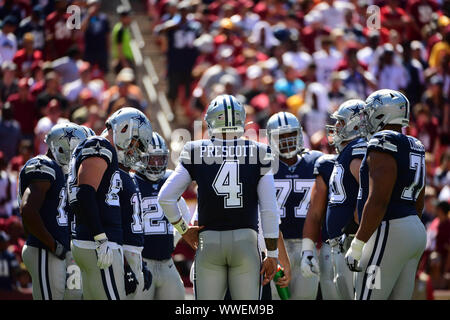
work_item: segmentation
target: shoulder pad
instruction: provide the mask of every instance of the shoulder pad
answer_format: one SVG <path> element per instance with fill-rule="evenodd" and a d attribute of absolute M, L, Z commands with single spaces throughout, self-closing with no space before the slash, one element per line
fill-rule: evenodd
<path fill-rule="evenodd" d="M 54 179 L 56 179 L 56 172 L 51 163 L 52 160 L 46 157 L 42 156 L 38 156 L 28 161 L 24 166 L 25 174 L 35 173 L 44 174 L 51 176 Z"/>
<path fill-rule="evenodd" d="M 397 136 L 395 132 L 387 131 L 382 131 L 377 133 L 372 137 L 368 143 L 368 148 L 375 148 L 385 150 L 392 152 L 397 152 L 398 150 L 397 143 L 397 139 L 396 141 Z"/>
<path fill-rule="evenodd" d="M 109 141 L 101 137 L 96 136 L 94 137 L 90 137 L 85 143 L 82 148 L 81 155 L 84 156 L 93 156 L 97 155 L 99 156 L 103 156 L 109 159 L 109 162 L 112 162 L 113 155 L 111 151 L 108 148 Z"/>

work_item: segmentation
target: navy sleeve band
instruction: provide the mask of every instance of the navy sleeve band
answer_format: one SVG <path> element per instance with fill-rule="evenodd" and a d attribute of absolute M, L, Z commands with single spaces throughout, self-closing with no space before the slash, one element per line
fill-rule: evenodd
<path fill-rule="evenodd" d="M 78 219 L 87 225 L 91 232 L 93 237 L 104 232 L 101 222 L 100 217 L 100 213 L 98 207 L 96 196 L 96 191 L 92 186 L 85 184 L 81 184 L 78 188 L 77 198 L 75 210 Z"/>

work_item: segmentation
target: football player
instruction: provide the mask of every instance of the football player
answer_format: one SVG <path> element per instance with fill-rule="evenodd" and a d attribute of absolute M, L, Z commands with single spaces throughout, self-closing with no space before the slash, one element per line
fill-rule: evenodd
<path fill-rule="evenodd" d="M 119 194 L 122 188 L 122 182 L 118 165 L 118 158 L 128 158 L 130 163 L 138 163 L 151 140 L 152 129 L 150 123 L 143 113 L 134 108 L 125 107 L 117 111 L 106 120 L 106 129 L 101 136 L 93 136 L 82 142 L 73 152 L 68 180 L 69 202 L 76 216 L 75 236 L 71 244 L 73 256 L 82 273 L 83 295 L 84 299 L 106 299 L 111 300 L 126 299 L 124 284 L 124 265 L 122 248 L 123 240 L 123 233 Z"/>
<path fill-rule="evenodd" d="M 311 198 L 303 229 L 303 242 L 317 242 L 320 236 L 319 231 L 322 226 L 321 233 L 322 245 L 320 249 L 318 263 L 313 254 L 305 254 L 301 264 L 301 270 L 304 277 L 311 277 L 313 272 L 319 275 L 319 279 L 321 292 L 323 300 L 339 300 L 340 298 L 334 279 L 334 270 L 331 253 L 331 248 L 327 241 L 329 237 L 326 227 L 326 212 L 328 201 L 328 191 L 329 182 L 334 166 L 336 155 L 330 155 L 324 154 L 316 160 L 314 171 L 315 181 L 311 190 Z M 310 259 L 305 257 L 311 257 Z"/>
<path fill-rule="evenodd" d="M 402 93 L 392 90 L 383 89 L 375 92 L 366 99 L 365 116 L 364 122 L 369 138 L 367 153 L 363 160 L 360 171 L 360 191 L 358 201 L 358 214 L 360 225 L 345 257 L 347 264 L 352 271 L 357 271 L 355 300 L 411 299 L 414 287 L 417 266 L 426 244 L 426 231 L 420 219 L 424 205 L 425 165 L 425 152 L 423 144 L 416 138 L 402 134 L 402 128 L 408 126 L 410 109 L 409 101 Z"/>
<path fill-rule="evenodd" d="M 326 216 L 326 224 L 334 267 L 334 279 L 338 288 L 340 298 L 344 300 L 348 300 L 352 299 L 353 291 L 353 276 L 345 266 L 344 255 L 344 249 L 339 245 L 341 238 L 347 226 L 353 225 L 359 186 L 359 170 L 361 162 L 366 150 L 366 140 L 362 138 L 363 132 L 361 128 L 361 113 L 365 105 L 364 101 L 356 99 L 351 99 L 340 105 L 338 109 L 331 117 L 336 120 L 336 124 L 327 126 L 327 134 L 331 145 L 333 145 L 338 153 L 330 179 L 329 184 L 329 199 Z M 310 252 L 304 251 L 304 263 L 308 263 Z M 307 239 L 308 247 L 306 250 L 310 251 L 314 245 L 313 241 Z"/>
<path fill-rule="evenodd" d="M 158 200 L 167 218 L 193 248 L 197 249 L 195 258 L 194 291 L 197 300 L 211 299 L 223 300 L 228 287 L 234 300 L 244 299 L 255 300 L 260 299 L 261 275 L 264 275 L 263 285 L 268 284 L 276 272 L 278 254 L 277 243 L 279 233 L 277 208 L 274 183 L 272 172 L 273 157 L 268 146 L 241 137 L 244 131 L 245 111 L 243 105 L 232 95 L 220 95 L 210 102 L 205 116 L 210 138 L 186 143 L 175 171 L 167 180 L 161 189 Z M 198 183 L 198 226 L 189 227 L 179 213 L 177 201 L 193 179 Z M 267 248 L 267 256 L 261 264 L 260 251 L 257 244 L 258 224 L 258 204 L 261 214 L 262 226 Z"/>
<path fill-rule="evenodd" d="M 64 169 L 69 163 L 71 151 L 78 143 L 86 138 L 84 131 L 77 125 L 72 123 L 56 124 L 46 136 L 45 141 L 48 146 L 48 151 L 46 155 L 39 155 L 27 161 L 19 175 L 19 204 L 25 230 L 28 234 L 27 242 L 22 251 L 22 258 L 32 278 L 33 296 L 34 300 L 62 300 L 65 292 L 66 276 L 66 254 L 69 249 L 70 234 L 68 216 L 65 210 L 67 194 L 65 188 Z"/>
<path fill-rule="evenodd" d="M 286 249 L 291 261 L 291 280 L 289 286 L 292 300 L 311 300 L 316 298 L 318 286 L 318 277 L 306 278 L 302 276 L 300 269 L 302 246 L 302 230 L 310 200 L 311 188 L 314 183 L 314 165 L 316 161 L 323 153 L 304 149 L 302 129 L 298 120 L 293 114 L 286 112 L 280 112 L 271 116 L 267 124 L 267 129 L 270 145 L 279 160 L 279 168 L 274 177 L 281 220 L 280 229 L 285 240 Z"/>
<path fill-rule="evenodd" d="M 157 203 L 158 194 L 162 186 L 167 179 L 174 171 L 167 169 L 169 151 L 163 138 L 157 133 L 153 131 L 153 137 L 147 155 L 146 167 L 142 169 L 140 168 L 133 177 L 138 185 L 142 197 L 141 202 L 144 231 L 144 248 L 142 254 L 145 261 L 153 277 L 152 285 L 149 290 L 144 292 L 145 299 L 154 300 L 185 300 L 185 291 L 183 282 L 175 266 L 171 256 L 176 244 L 174 237 L 174 229 L 165 216 L 160 205 Z M 190 220 L 190 211 L 182 196 L 178 202 L 178 206 L 186 222 Z"/>

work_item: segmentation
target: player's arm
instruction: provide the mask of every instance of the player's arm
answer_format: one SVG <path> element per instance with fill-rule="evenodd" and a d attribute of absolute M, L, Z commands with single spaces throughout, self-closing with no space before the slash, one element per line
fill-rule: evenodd
<path fill-rule="evenodd" d="M 355 237 L 361 241 L 367 242 L 372 235 L 381 223 L 386 211 L 394 187 L 397 174 L 397 164 L 393 156 L 383 152 L 372 150 L 367 158 L 369 169 L 369 191 L 368 198 L 364 206 L 359 229 Z"/>
<path fill-rule="evenodd" d="M 359 185 L 359 174 L 360 168 L 362 161 L 362 159 L 358 158 L 354 158 L 350 163 L 350 169 L 351 173 L 358 183 Z"/>
<path fill-rule="evenodd" d="M 291 279 L 291 268 L 289 256 L 285 247 L 283 235 L 280 229 L 279 234 L 278 242 L 279 254 L 279 260 L 284 269 L 284 276 L 280 278 L 279 279 L 276 283 L 278 285 L 282 288 L 286 287 L 288 286 Z"/>
<path fill-rule="evenodd" d="M 182 216 L 185 221 L 191 221 L 191 214 L 188 206 L 184 198 L 182 197 L 181 196 L 177 203 L 180 210 Z M 176 246 L 181 237 L 180 233 L 178 232 L 176 228 L 173 229 L 174 241 L 174 246 Z M 193 225 L 195 224 L 190 223 Z"/>
<path fill-rule="evenodd" d="M 305 242 L 305 239 L 310 240 L 313 244 L 318 241 L 321 227 L 326 213 L 327 202 L 328 188 L 322 176 L 318 175 L 316 178 L 311 190 L 311 194 L 310 205 L 308 209 L 303 230 L 303 242 Z"/>
<path fill-rule="evenodd" d="M 347 264 L 352 271 L 361 271 L 358 265 L 362 252 L 363 247 L 381 223 L 387 209 L 397 175 L 397 164 L 393 156 L 387 153 L 374 150 L 367 155 L 367 161 L 369 168 L 369 192 L 367 200 L 364 206 L 360 223 L 358 230 L 345 257 Z"/>
<path fill-rule="evenodd" d="M 328 187 L 321 175 L 318 175 L 312 188 L 311 193 L 310 205 L 307 213 L 303 230 L 302 247 L 302 253 L 301 272 L 306 277 L 311 277 L 315 275 L 319 275 L 319 267 L 317 259 L 314 254 L 315 250 L 315 244 L 319 239 L 319 235 L 323 221 L 325 217 L 328 198 Z"/>
<path fill-rule="evenodd" d="M 177 165 L 175 170 L 166 181 L 159 192 L 158 201 L 166 217 L 169 221 L 191 247 L 195 250 L 197 249 L 198 241 L 198 231 L 203 227 L 192 226 L 190 228 L 183 218 L 178 205 L 178 201 L 183 193 L 192 181 L 190 174 L 181 163 Z"/>
<path fill-rule="evenodd" d="M 81 162 L 78 173 L 78 185 L 77 202 L 79 206 L 78 210 L 78 214 L 82 215 L 86 222 L 95 240 L 100 240 L 106 238 L 100 218 L 100 214 L 96 198 L 96 193 L 103 177 L 103 175 L 107 168 L 107 163 L 103 158 L 97 157 L 90 157 Z"/>
<path fill-rule="evenodd" d="M 40 216 L 39 211 L 45 199 L 46 194 L 51 186 L 51 182 L 47 180 L 33 180 L 23 193 L 20 209 L 24 226 L 27 232 L 30 233 L 42 242 L 50 250 L 54 252 L 56 248 L 56 241 L 46 228 Z"/>
<path fill-rule="evenodd" d="M 269 172 L 261 177 L 258 184 L 257 189 L 258 198 L 261 215 L 261 221 L 263 233 L 267 250 L 267 256 L 263 263 L 260 273 L 264 275 L 263 285 L 267 284 L 274 277 L 277 268 L 278 248 L 277 249 L 279 234 L 279 218 L 274 180 L 272 172 Z"/>

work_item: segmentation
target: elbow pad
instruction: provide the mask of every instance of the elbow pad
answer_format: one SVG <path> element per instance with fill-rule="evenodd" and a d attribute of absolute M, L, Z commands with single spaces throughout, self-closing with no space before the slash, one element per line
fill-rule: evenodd
<path fill-rule="evenodd" d="M 80 222 L 86 224 L 92 233 L 92 237 L 93 236 L 104 233 L 100 217 L 100 213 L 98 207 L 96 196 L 96 190 L 92 186 L 85 184 L 81 184 L 78 188 L 75 205 L 73 209 L 76 215 Z"/>

